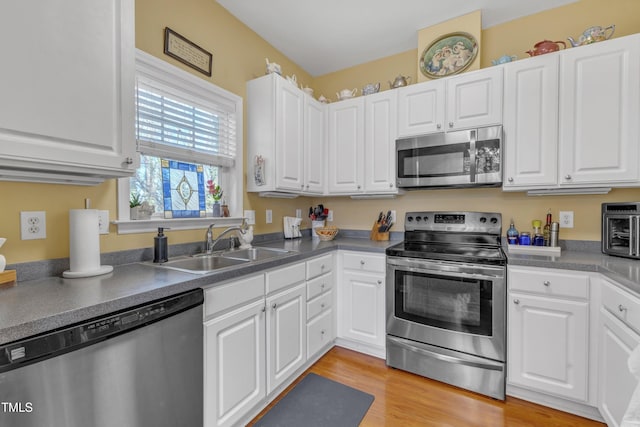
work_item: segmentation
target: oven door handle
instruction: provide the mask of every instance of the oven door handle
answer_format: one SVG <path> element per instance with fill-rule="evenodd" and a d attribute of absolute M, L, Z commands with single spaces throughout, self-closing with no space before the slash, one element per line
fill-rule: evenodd
<path fill-rule="evenodd" d="M 485 359 L 479 360 L 481 358 L 468 355 L 464 358 L 435 352 L 426 348 L 424 344 L 419 343 L 387 335 L 387 339 L 396 345 L 413 352 L 439 360 L 450 363 L 467 366 L 491 370 L 501 371 L 504 370 L 504 363 L 494 362 Z M 449 350 L 441 349 L 442 352 L 446 352 Z"/>

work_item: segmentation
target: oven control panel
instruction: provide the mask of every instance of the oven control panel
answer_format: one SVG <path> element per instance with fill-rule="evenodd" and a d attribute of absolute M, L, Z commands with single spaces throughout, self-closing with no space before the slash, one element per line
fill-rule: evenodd
<path fill-rule="evenodd" d="M 472 232 L 478 232 L 501 235 L 501 213 L 467 212 L 407 212 L 405 215 L 405 231 L 449 231 Z"/>

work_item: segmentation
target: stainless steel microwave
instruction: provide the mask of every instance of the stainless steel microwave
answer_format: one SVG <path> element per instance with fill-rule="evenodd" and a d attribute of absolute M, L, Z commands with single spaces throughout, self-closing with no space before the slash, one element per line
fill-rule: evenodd
<path fill-rule="evenodd" d="M 398 139 L 396 141 L 397 187 L 404 189 L 487 186 L 502 186 L 502 126 L 487 127 Z"/>
<path fill-rule="evenodd" d="M 628 203 L 602 203 L 602 252 L 606 254 L 636 259 L 640 259 L 640 202 L 632 202 Z"/>

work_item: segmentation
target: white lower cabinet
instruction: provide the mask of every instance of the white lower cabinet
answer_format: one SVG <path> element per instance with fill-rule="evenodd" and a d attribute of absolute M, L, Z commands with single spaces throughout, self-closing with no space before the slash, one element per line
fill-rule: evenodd
<path fill-rule="evenodd" d="M 230 426 L 240 419 L 250 409 L 264 399 L 266 393 L 265 378 L 265 327 L 264 302 L 262 299 L 238 310 L 204 323 L 206 364 L 205 369 L 205 426 Z"/>
<path fill-rule="evenodd" d="M 509 267 L 508 272 L 509 295 L 508 300 L 508 383 L 586 403 L 588 399 L 589 375 L 589 279 L 588 275 L 568 271 L 518 267 Z"/>
<path fill-rule="evenodd" d="M 267 346 L 267 392 L 273 391 L 306 362 L 306 306 L 305 289 L 306 285 L 302 283 L 292 288 L 267 298 L 267 333 L 268 337 Z"/>
<path fill-rule="evenodd" d="M 335 337 L 334 328 L 333 253 L 276 268 L 257 275 L 236 279 L 205 289 L 204 322 L 204 427 L 222 427 L 244 425 L 273 399 L 324 351 L 329 351 Z"/>
<path fill-rule="evenodd" d="M 266 350 L 264 290 L 264 274 L 233 281 L 205 290 L 204 357 L 204 425 L 208 427 L 232 426 L 244 417 L 246 413 L 266 397 Z"/>
<path fill-rule="evenodd" d="M 346 251 L 339 254 L 340 278 L 338 285 L 338 343 L 344 346 L 379 357 L 385 358 L 385 340 L 386 336 L 385 319 L 385 273 L 386 259 L 384 255 Z"/>
<path fill-rule="evenodd" d="M 619 287 L 603 279 L 602 284 L 602 305 L 600 310 L 599 343 L 599 367 L 598 408 L 608 426 L 620 426 L 624 415 L 634 391 L 638 385 L 638 379 L 629 372 L 627 361 L 631 353 L 640 343 L 640 336 L 637 331 L 640 330 L 640 299 L 624 291 Z"/>

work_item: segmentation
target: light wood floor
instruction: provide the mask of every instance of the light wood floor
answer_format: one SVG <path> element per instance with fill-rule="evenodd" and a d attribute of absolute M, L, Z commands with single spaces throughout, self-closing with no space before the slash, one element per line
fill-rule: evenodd
<path fill-rule="evenodd" d="M 307 370 L 374 395 L 375 399 L 361 424 L 361 427 L 384 426 L 493 427 L 511 426 L 536 427 L 604 427 L 604 424 L 507 396 L 506 402 L 502 402 L 403 371 L 387 367 L 384 360 L 362 354 L 339 347 L 335 347 Z M 252 425 L 263 415 L 301 379 L 303 375 L 273 402 L 248 425 Z"/>

